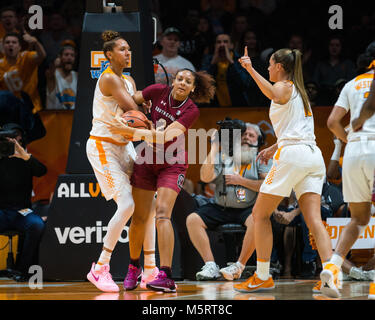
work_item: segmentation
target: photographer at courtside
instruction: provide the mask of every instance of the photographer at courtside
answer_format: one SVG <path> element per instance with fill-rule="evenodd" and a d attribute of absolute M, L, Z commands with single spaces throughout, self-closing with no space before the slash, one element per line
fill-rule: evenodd
<path fill-rule="evenodd" d="M 22 249 L 16 260 L 16 266 L 11 275 L 15 281 L 27 281 L 29 277 L 28 270 L 31 265 L 37 264 L 38 248 L 45 225 L 43 220 L 31 209 L 32 205 L 31 200 L 33 186 L 32 181 L 34 176 L 39 177 L 45 175 L 47 171 L 46 167 L 25 150 L 25 134 L 23 128 L 17 124 L 13 123 L 6 123 L 0 130 L 0 231 L 12 230 L 19 231 L 22 235 L 23 242 L 21 245 Z"/>
<path fill-rule="evenodd" d="M 196 212 L 190 214 L 187 218 L 186 223 L 190 239 L 205 263 L 201 270 L 196 275 L 197 280 L 213 280 L 219 278 L 222 274 L 226 280 L 234 280 L 240 278 L 247 262 L 254 251 L 253 220 L 251 214 L 259 189 L 271 166 L 271 162 L 266 165 L 260 164 L 256 159 L 259 149 L 264 143 L 264 137 L 259 126 L 239 120 L 227 118 L 223 121 L 218 122 L 220 128 L 211 138 L 211 150 L 201 167 L 201 180 L 206 183 L 215 183 L 214 203 L 208 203 L 197 208 Z M 237 223 L 247 227 L 240 255 L 237 262 L 220 270 L 214 259 L 206 230 L 213 230 L 220 225 L 229 223 Z M 234 129 L 240 129 L 241 135 L 236 133 Z"/>

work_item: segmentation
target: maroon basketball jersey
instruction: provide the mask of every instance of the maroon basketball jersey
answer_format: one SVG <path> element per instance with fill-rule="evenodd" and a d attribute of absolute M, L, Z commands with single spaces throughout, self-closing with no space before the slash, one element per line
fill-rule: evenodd
<path fill-rule="evenodd" d="M 151 119 L 156 128 L 163 124 L 165 119 L 165 128 L 173 122 L 177 121 L 187 129 L 190 128 L 199 116 L 199 109 L 189 97 L 184 101 L 177 101 L 173 99 L 171 92 L 172 88 L 163 84 L 155 84 L 147 87 L 141 92 L 145 100 L 152 100 L 151 115 Z M 186 130 L 185 134 L 187 134 Z"/>

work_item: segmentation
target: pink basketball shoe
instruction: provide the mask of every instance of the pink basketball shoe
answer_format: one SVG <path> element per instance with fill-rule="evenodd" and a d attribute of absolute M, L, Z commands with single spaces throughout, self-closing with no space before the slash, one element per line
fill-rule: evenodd
<path fill-rule="evenodd" d="M 87 275 L 87 279 L 92 283 L 100 290 L 104 292 L 119 292 L 119 288 L 115 282 L 114 282 L 110 273 L 110 268 L 109 264 L 105 264 L 97 271 L 95 271 L 95 263 L 93 263 L 90 271 Z"/>
<path fill-rule="evenodd" d="M 144 273 L 142 273 L 142 276 L 140 286 L 143 289 L 147 289 L 146 285 L 150 282 L 155 280 L 159 272 L 159 269 L 156 267 L 155 267 L 150 275 L 146 278 L 144 275 Z"/>

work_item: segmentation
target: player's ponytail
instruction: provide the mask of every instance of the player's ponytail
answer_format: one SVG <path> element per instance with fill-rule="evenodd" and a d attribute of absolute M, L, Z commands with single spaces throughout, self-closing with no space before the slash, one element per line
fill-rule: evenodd
<path fill-rule="evenodd" d="M 289 76 L 289 79 L 292 80 L 295 85 L 297 90 L 300 94 L 302 98 L 304 106 L 306 116 L 312 115 L 310 105 L 307 93 L 305 89 L 304 84 L 302 68 L 302 55 L 300 51 L 295 49 L 294 50 L 286 49 L 280 49 L 273 54 L 273 58 L 276 63 L 280 63 L 283 67 L 285 71 Z"/>
<path fill-rule="evenodd" d="M 293 81 L 296 86 L 296 87 L 302 98 L 304 106 L 306 116 L 311 116 L 311 112 L 310 105 L 307 93 L 304 86 L 304 83 L 302 67 L 302 55 L 300 51 L 298 50 L 292 50 L 292 54 L 294 57 L 294 64 Z"/>
<path fill-rule="evenodd" d="M 105 53 L 108 51 L 112 51 L 115 45 L 115 42 L 119 39 L 123 39 L 123 37 L 118 32 L 110 30 L 107 30 L 103 32 L 101 36 L 104 43 L 103 46 L 103 50 L 104 54 L 109 61 L 107 54 Z"/>

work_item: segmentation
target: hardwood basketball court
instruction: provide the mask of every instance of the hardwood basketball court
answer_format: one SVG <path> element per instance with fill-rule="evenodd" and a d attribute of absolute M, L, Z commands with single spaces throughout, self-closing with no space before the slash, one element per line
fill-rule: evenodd
<path fill-rule="evenodd" d="M 43 289 L 30 289 L 28 282 L 20 283 L 4 278 L 0 278 L 0 300 L 196 300 L 288 300 L 368 300 L 369 281 L 343 281 L 342 297 L 338 299 L 328 298 L 320 294 L 313 293 L 312 289 L 317 280 L 304 280 L 284 279 L 275 281 L 276 288 L 270 291 L 251 293 L 239 293 L 232 288 L 235 282 L 223 281 L 177 281 L 178 288 L 176 293 L 160 293 L 149 290 L 145 290 L 138 288 L 133 291 L 124 291 L 121 282 L 117 282 L 120 288 L 120 293 L 104 293 L 95 288 L 92 284 L 87 281 L 77 282 L 43 282 Z"/>

